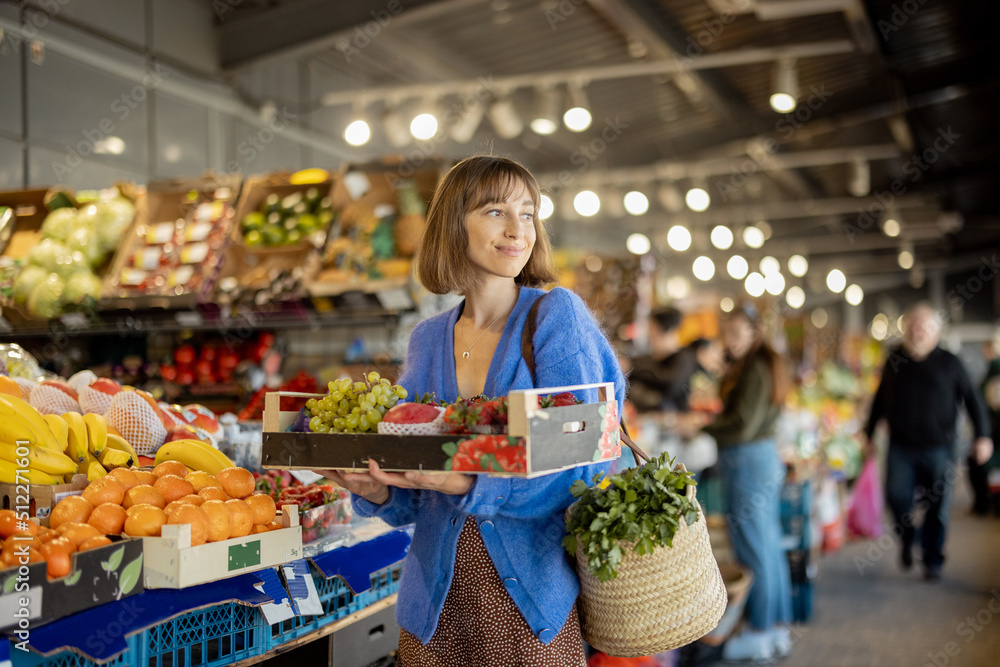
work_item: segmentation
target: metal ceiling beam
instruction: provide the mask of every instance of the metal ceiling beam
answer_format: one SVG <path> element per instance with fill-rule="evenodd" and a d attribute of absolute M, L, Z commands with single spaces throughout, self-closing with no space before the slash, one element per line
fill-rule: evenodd
<path fill-rule="evenodd" d="M 776 61 L 784 58 L 801 59 L 854 52 L 854 44 L 845 40 L 828 41 L 773 47 L 744 49 L 705 55 L 687 62 L 676 59 L 642 62 L 496 77 L 490 79 L 494 84 L 511 89 L 563 84 L 580 80 L 598 80 L 661 75 L 671 75 L 689 70 L 706 70 Z M 329 106 L 352 104 L 363 94 L 369 101 L 463 94 L 479 86 L 477 79 L 446 82 L 385 87 L 359 91 L 344 91 L 328 93 L 322 96 L 323 104 Z"/>

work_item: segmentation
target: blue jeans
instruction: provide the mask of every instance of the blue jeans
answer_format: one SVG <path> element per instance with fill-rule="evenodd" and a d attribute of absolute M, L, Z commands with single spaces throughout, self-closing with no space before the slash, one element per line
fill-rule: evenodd
<path fill-rule="evenodd" d="M 910 550 L 914 541 L 915 529 L 913 518 L 914 493 L 918 485 L 925 490 L 920 504 L 926 508 L 921 534 L 922 559 L 926 570 L 938 571 L 944 562 L 943 552 L 952 485 L 956 471 L 950 446 L 941 446 L 923 450 L 913 450 L 890 444 L 887 459 L 886 484 L 886 498 L 893 515 L 898 533 L 904 550 Z"/>
<path fill-rule="evenodd" d="M 773 440 L 762 440 L 719 449 L 719 459 L 727 493 L 727 520 L 732 544 L 737 560 L 753 572 L 754 581 L 747 600 L 747 619 L 753 630 L 766 631 L 778 624 L 788 623 L 792 621 L 790 579 L 787 557 L 782 546 L 782 530 L 780 516 L 780 496 L 785 476 L 784 466 L 779 459 Z"/>

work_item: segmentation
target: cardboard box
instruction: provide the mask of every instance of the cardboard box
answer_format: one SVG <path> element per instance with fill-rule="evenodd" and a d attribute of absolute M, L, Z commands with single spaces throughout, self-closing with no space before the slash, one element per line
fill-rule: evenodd
<path fill-rule="evenodd" d="M 29 564 L 27 575 L 20 573 L 18 566 L 0 570 L 0 631 L 14 628 L 23 617 L 29 622 L 41 619 L 47 622 L 109 602 L 122 599 L 143 592 L 143 545 L 141 540 L 111 536 L 113 544 L 72 554 L 70 575 L 56 579 L 48 579 L 45 562 Z"/>
<path fill-rule="evenodd" d="M 261 464 L 263 468 L 292 469 L 335 469 L 368 471 L 368 459 L 374 458 L 385 471 L 453 471 L 514 477 L 534 477 L 596 462 L 614 460 L 620 455 L 619 420 L 613 383 L 602 383 L 567 387 L 545 388 L 511 392 L 508 396 L 508 434 L 403 436 L 362 433 L 331 434 L 285 432 L 298 413 L 280 410 L 281 397 L 314 395 L 278 392 L 266 394 Z M 542 395 L 596 388 L 599 394 L 599 402 L 541 409 L 538 400 Z"/>
<path fill-rule="evenodd" d="M 143 537 L 143 552 L 145 556 L 144 579 L 146 588 L 183 588 L 282 564 L 302 557 L 302 534 L 296 506 L 285 506 L 280 517 L 285 529 L 191 546 L 190 524 L 164 525 L 160 537 Z"/>
<path fill-rule="evenodd" d="M 28 516 L 32 518 L 47 519 L 53 507 L 63 498 L 70 495 L 80 495 L 89 483 L 86 475 L 75 474 L 71 483 L 55 485 L 43 485 L 39 484 L 21 485 L 0 483 L 0 509 L 12 509 L 19 511 L 25 505 L 24 491 L 27 487 Z"/>

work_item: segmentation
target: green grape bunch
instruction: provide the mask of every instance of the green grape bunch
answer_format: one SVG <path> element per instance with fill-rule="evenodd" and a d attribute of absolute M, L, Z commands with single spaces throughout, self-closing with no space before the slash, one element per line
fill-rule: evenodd
<path fill-rule="evenodd" d="M 306 407 L 310 413 L 309 428 L 315 433 L 339 433 L 376 432 L 378 424 L 387 410 L 394 406 L 398 401 L 407 397 L 408 393 L 402 386 L 392 384 L 388 379 L 382 378 L 378 372 L 370 371 L 364 381 L 353 382 L 350 378 L 343 378 L 329 382 L 327 395 L 322 398 L 307 400 Z"/>

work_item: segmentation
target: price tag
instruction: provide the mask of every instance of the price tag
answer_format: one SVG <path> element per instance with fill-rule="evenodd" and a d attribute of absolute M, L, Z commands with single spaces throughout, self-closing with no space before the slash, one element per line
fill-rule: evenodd
<path fill-rule="evenodd" d="M 380 291 L 376 294 L 378 300 L 382 307 L 387 310 L 405 310 L 413 307 L 413 301 L 408 291 L 402 288 L 397 288 Z"/>
<path fill-rule="evenodd" d="M 69 329 L 77 329 L 86 327 L 88 324 L 88 318 L 82 313 L 72 312 L 62 315 L 60 318 L 63 324 Z"/>
<path fill-rule="evenodd" d="M 204 323 L 204 319 L 198 311 L 180 311 L 175 314 L 175 319 L 180 326 L 190 328 L 199 327 Z"/>
<path fill-rule="evenodd" d="M 352 199 L 356 200 L 360 198 L 371 189 L 371 183 L 369 179 L 364 173 L 358 172 L 351 172 L 346 174 L 343 180 L 344 186 L 348 191 Z"/>

